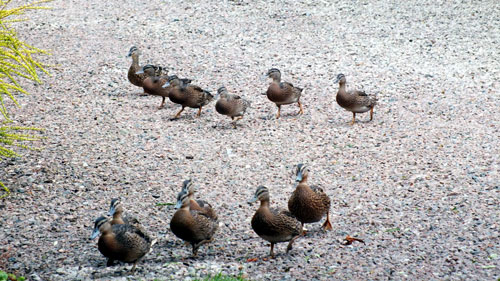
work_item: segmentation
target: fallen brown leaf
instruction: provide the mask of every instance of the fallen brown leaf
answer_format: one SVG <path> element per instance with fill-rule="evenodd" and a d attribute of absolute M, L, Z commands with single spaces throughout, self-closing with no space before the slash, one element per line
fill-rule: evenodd
<path fill-rule="evenodd" d="M 360 243 L 366 244 L 363 240 L 358 238 L 352 237 L 348 235 L 347 235 L 344 242 L 344 245 L 350 245 L 355 241 L 362 242 Z"/>

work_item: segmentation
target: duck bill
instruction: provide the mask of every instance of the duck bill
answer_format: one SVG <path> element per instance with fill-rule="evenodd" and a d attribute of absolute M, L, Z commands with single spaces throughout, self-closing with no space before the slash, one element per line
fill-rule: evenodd
<path fill-rule="evenodd" d="M 91 240 L 96 238 L 99 234 L 99 230 L 98 228 L 94 228 L 93 232 L 92 233 L 90 238 Z"/>
<path fill-rule="evenodd" d="M 299 172 L 296 177 L 296 182 L 301 182 L 303 178 L 302 172 Z"/>
<path fill-rule="evenodd" d="M 115 207 L 113 207 L 115 206 L 111 207 L 108 213 L 109 216 L 113 216 L 116 211 Z"/>
<path fill-rule="evenodd" d="M 180 209 L 182 206 L 182 201 L 179 200 L 179 202 L 178 200 L 175 206 L 175 209 Z"/>

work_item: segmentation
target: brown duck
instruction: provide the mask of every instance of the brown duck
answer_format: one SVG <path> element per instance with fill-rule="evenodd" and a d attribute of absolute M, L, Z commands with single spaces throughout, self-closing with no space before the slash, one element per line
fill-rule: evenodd
<path fill-rule="evenodd" d="M 217 220 L 212 218 L 200 211 L 190 210 L 190 201 L 188 193 L 183 190 L 178 194 L 176 208 L 177 210 L 171 220 L 170 227 L 173 233 L 178 237 L 185 241 L 190 243 L 192 246 L 193 257 L 196 257 L 200 246 L 211 242 L 218 227 Z"/>
<path fill-rule="evenodd" d="M 228 116 L 233 120 L 233 127 L 236 128 L 236 122 L 242 119 L 245 113 L 247 108 L 250 106 L 250 102 L 244 99 L 237 95 L 233 95 L 228 93 L 226 87 L 219 87 L 217 95 L 220 96 L 215 106 L 217 113 Z"/>
<path fill-rule="evenodd" d="M 289 210 L 302 224 L 318 222 L 326 215 L 326 220 L 322 227 L 326 230 L 331 230 L 332 226 L 329 219 L 330 199 L 321 188 L 312 188 L 307 184 L 308 174 L 308 167 L 302 163 L 297 166 L 296 177 L 296 181 L 298 184 L 288 202 L 288 206 Z"/>
<path fill-rule="evenodd" d="M 169 99 L 173 102 L 181 105 L 182 107 L 180 111 L 174 116 L 174 119 L 178 119 L 185 107 L 197 108 L 199 109 L 197 114 L 198 118 L 201 114 L 202 107 L 206 105 L 212 101 L 213 95 L 209 92 L 200 88 L 201 87 L 189 84 L 187 85 L 180 80 L 177 76 L 169 76 L 168 81 L 162 87 L 169 89 Z"/>
<path fill-rule="evenodd" d="M 209 203 L 203 200 L 195 200 L 194 198 L 194 194 L 196 190 L 191 179 L 187 179 L 183 183 L 182 191 L 185 191 L 188 195 L 190 202 L 190 210 L 193 210 L 198 211 L 205 214 L 209 217 L 213 219 L 217 220 L 217 216 L 216 213 L 212 207 Z"/>
<path fill-rule="evenodd" d="M 302 105 L 300 101 L 301 94 L 303 90 L 302 88 L 294 87 L 291 83 L 285 82 L 281 82 L 281 74 L 279 70 L 274 67 L 267 72 L 267 76 L 273 80 L 268 88 L 267 93 L 268 99 L 275 103 L 278 108 L 278 112 L 276 118 L 278 119 L 280 116 L 281 105 L 297 103 L 300 109 L 298 114 L 303 114 L 303 110 Z"/>
<path fill-rule="evenodd" d="M 252 203 L 258 200 L 260 201 L 260 206 L 252 218 L 251 223 L 253 230 L 262 238 L 271 243 L 270 256 L 274 257 L 273 249 L 275 244 L 281 242 L 289 242 L 287 248 L 287 254 L 292 248 L 292 244 L 302 233 L 302 225 L 297 219 L 293 217 L 291 213 L 285 210 L 281 209 L 270 208 L 270 198 L 268 189 L 263 186 L 259 186 L 256 191 L 254 197 L 247 203 Z"/>
<path fill-rule="evenodd" d="M 343 108 L 353 113 L 353 118 L 351 124 L 352 126 L 355 122 L 356 113 L 362 113 L 370 111 L 370 122 L 373 118 L 373 112 L 374 108 L 377 103 L 377 98 L 374 96 L 369 96 L 363 91 L 354 90 L 346 91 L 346 79 L 344 74 L 339 74 L 335 82 L 333 83 L 339 83 L 339 89 L 336 96 L 336 100 L 339 105 Z"/>
<path fill-rule="evenodd" d="M 140 53 L 137 47 L 133 46 L 129 51 L 128 55 L 126 56 L 131 57 L 132 57 L 132 63 L 128 71 L 128 80 L 134 85 L 139 87 L 143 87 L 143 81 L 148 77 L 148 73 L 138 73 L 142 68 L 139 64 L 139 55 Z M 154 71 L 157 76 L 161 75 L 162 67 L 156 66 L 154 66 Z"/>
<path fill-rule="evenodd" d="M 99 217 L 95 222 L 91 239 L 96 238 L 101 232 L 101 235 L 98 241 L 98 249 L 104 256 L 108 258 L 107 266 L 113 265 L 114 261 L 117 260 L 128 263 L 132 263 L 134 264 L 131 271 L 134 271 L 138 262 L 150 251 L 152 242 L 150 238 L 137 228 L 131 225 L 125 224 L 118 224 L 112 225 L 108 219 L 104 217 Z"/>

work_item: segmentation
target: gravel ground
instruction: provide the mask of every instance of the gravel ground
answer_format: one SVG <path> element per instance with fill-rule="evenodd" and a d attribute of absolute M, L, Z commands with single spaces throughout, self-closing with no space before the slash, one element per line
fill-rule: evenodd
<path fill-rule="evenodd" d="M 0 267 L 27 276 L 30 280 L 189 279 L 216 273 L 239 274 L 254 280 L 324 280 L 328 279 L 359 280 L 496 280 L 500 275 L 500 156 L 499 71 L 500 6 L 498 1 L 293 1 L 145 1 L 92 1 L 70 0 L 52 2 L 53 9 L 32 12 L 32 21 L 16 24 L 20 36 L 38 47 L 51 50 L 52 56 L 42 59 L 55 66 L 44 84 L 26 86 L 32 95 L 18 97 L 22 109 L 11 107 L 18 125 L 44 127 L 47 138 L 38 145 L 44 150 L 25 152 L 23 158 L 0 162 L 1 178 L 14 192 L 1 202 Z M 287 256 L 284 243 L 277 246 L 277 258 L 265 261 L 270 247 L 251 230 L 250 219 L 257 206 L 246 203 L 259 184 L 270 188 L 272 205 L 284 207 L 294 187 L 292 174 L 295 165 L 301 162 L 311 165 L 310 182 L 323 187 L 332 200 L 332 232 L 320 232 L 320 223 L 308 225 L 309 232 Z M 193 109 L 186 110 L 179 121 L 169 121 L 179 107 L 170 103 L 159 111 L 160 98 L 137 95 L 143 91 L 127 82 L 126 73 L 131 61 L 125 57 L 133 44 L 142 50 L 141 63 L 151 62 L 169 67 L 170 72 L 193 79 L 194 83 L 214 92 L 221 85 L 253 102 L 237 130 L 232 129 L 228 119 L 217 114 L 212 102 L 197 119 Z M 135 275 L 128 275 L 129 264 L 105 268 L 105 259 L 97 250 L 96 241 L 89 240 L 95 218 L 106 212 L 110 199 L 120 195 L 129 214 L 134 214 L 159 241 L 139 265 Z M 168 229 L 174 206 L 156 206 L 174 201 L 184 179 L 193 178 L 199 190 L 198 196 L 214 204 L 222 224 L 214 242 L 201 248 L 198 260 L 189 259 L 190 250 Z M 281 68 L 283 79 L 303 88 L 304 116 L 296 116 L 297 106 L 284 106 L 281 120 L 275 120 L 276 107 L 261 94 L 269 83 L 260 77 L 271 67 Z M 367 113 L 359 115 L 358 123 L 349 127 L 351 116 L 334 102 L 337 88 L 333 81 L 340 71 L 346 75 L 349 87 L 361 88 L 380 97 L 372 123 Z M 341 244 L 346 235 L 362 238 L 366 243 Z"/>

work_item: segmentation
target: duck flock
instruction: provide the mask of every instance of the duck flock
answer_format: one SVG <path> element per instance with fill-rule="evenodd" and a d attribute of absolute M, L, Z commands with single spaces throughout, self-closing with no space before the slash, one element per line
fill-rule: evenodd
<path fill-rule="evenodd" d="M 333 229 L 329 219 L 330 199 L 322 189 L 308 184 L 309 167 L 304 164 L 297 164 L 295 176 L 297 185 L 288 202 L 288 210 L 270 207 L 270 191 L 264 186 L 259 186 L 248 203 L 261 202 L 251 221 L 251 227 L 260 237 L 270 243 L 270 256 L 274 258 L 274 247 L 276 243 L 288 242 L 287 253 L 292 249 L 294 241 L 305 235 L 304 224 L 317 222 L 327 217 L 322 227 L 326 231 Z M 201 115 L 202 108 L 216 98 L 215 108 L 218 113 L 230 117 L 233 121 L 232 126 L 237 129 L 236 122 L 242 118 L 250 105 L 249 101 L 237 95 L 231 94 L 223 85 L 218 89 L 215 98 L 210 92 L 192 84 L 192 79 L 180 78 L 176 75 L 169 75 L 164 67 L 149 64 L 140 67 L 138 47 L 133 46 L 127 55 L 133 59 L 128 72 L 128 79 L 132 84 L 143 88 L 145 94 L 163 97 L 160 108 L 164 106 L 167 97 L 172 102 L 182 106 L 172 119 L 178 119 L 186 107 L 198 109 L 197 116 Z M 131 271 L 134 271 L 138 262 L 149 252 L 156 241 L 135 217 L 123 215 L 123 205 L 119 197 L 111 200 L 109 218 L 102 216 L 96 219 L 91 239 L 96 238 L 99 234 L 98 249 L 108 259 L 107 266 L 113 265 L 115 260 L 134 264 Z M 196 190 L 193 180 L 185 180 L 177 197 L 176 211 L 170 221 L 170 228 L 175 235 L 191 245 L 193 257 L 196 257 L 200 246 L 212 242 L 218 227 L 218 218 L 216 212 L 208 202 L 194 198 Z M 303 108 L 300 100 L 303 89 L 288 82 L 282 82 L 280 69 L 270 68 L 265 75 L 272 80 L 265 94 L 278 108 L 276 119 L 280 117 L 281 105 L 296 104 L 299 108 L 298 115 L 303 114 Z M 370 112 L 370 120 L 373 120 L 373 112 L 377 102 L 376 96 L 369 96 L 364 91 L 346 90 L 346 77 L 338 73 L 336 82 L 339 86 L 336 99 L 340 106 L 353 114 L 351 125 L 355 123 L 356 113 Z"/>

